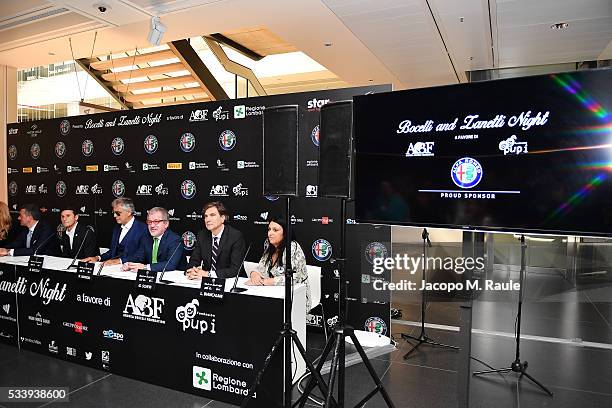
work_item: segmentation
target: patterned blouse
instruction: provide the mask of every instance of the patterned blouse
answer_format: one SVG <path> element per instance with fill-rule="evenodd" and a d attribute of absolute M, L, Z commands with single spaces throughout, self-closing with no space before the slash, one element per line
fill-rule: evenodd
<path fill-rule="evenodd" d="M 291 265 L 294 271 L 293 278 L 294 284 L 303 283 L 306 287 L 306 312 L 309 313 L 311 306 L 310 291 L 305 256 L 301 247 L 295 240 L 292 243 L 291 256 Z M 277 266 L 273 267 L 268 271 L 269 265 L 266 265 L 267 254 L 264 253 L 261 258 L 256 269 L 264 278 L 274 277 L 274 285 L 280 286 L 285 284 L 285 279 L 284 273 L 286 262 L 286 252 L 283 252 L 283 267 Z"/>

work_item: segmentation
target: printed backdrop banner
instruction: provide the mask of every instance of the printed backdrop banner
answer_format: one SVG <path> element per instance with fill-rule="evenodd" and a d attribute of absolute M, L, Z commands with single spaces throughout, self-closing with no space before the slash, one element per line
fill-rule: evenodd
<path fill-rule="evenodd" d="M 134 199 L 138 218 L 144 221 L 147 209 L 156 206 L 166 207 L 170 215 L 170 228 L 182 235 L 185 248 L 188 252 L 193 248 L 198 231 L 203 228 L 202 207 L 208 201 L 221 200 L 230 211 L 230 223 L 242 231 L 252 247 L 248 260 L 258 262 L 267 232 L 266 216 L 272 213 L 284 215 L 285 198 L 263 196 L 262 166 L 263 138 L 262 115 L 266 107 L 294 104 L 299 106 L 299 197 L 293 201 L 291 221 L 309 264 L 322 267 L 323 277 L 322 297 L 325 301 L 326 316 L 337 315 L 337 302 L 333 301 L 337 286 L 329 261 L 338 250 L 340 234 L 340 201 L 317 197 L 317 179 L 320 107 L 329 102 L 351 99 L 356 95 L 391 91 L 390 85 L 331 90 L 125 111 L 13 124 L 7 126 L 9 206 L 13 214 L 17 214 L 20 205 L 31 202 L 39 204 L 46 220 L 54 226 L 60 225 L 59 212 L 63 206 L 70 205 L 78 209 L 81 222 L 95 226 L 100 247 L 109 247 L 114 222 L 110 205 L 114 198 L 125 196 Z M 308 317 L 309 325 L 320 326 L 323 320 L 318 307 L 315 315 Z M 352 322 L 359 329 L 368 329 L 363 321 Z M 389 313 L 377 317 L 389 324 Z"/>

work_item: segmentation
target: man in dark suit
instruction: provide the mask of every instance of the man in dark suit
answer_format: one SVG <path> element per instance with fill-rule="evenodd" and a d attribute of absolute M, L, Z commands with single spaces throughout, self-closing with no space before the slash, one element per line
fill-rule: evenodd
<path fill-rule="evenodd" d="M 204 206 L 203 211 L 204 221 L 206 229 L 198 232 L 197 239 L 186 273 L 188 279 L 200 279 L 207 276 L 223 278 L 235 277 L 238 273 L 246 250 L 246 244 L 241 232 L 225 223 L 228 217 L 228 211 L 221 202 L 211 202 Z"/>
<path fill-rule="evenodd" d="M 62 257 L 71 258 L 78 256 L 82 258 L 95 256 L 99 255 L 99 248 L 97 244 L 96 236 L 93 227 L 79 223 L 79 217 L 75 209 L 71 207 L 66 207 L 61 210 L 60 217 L 64 230 L 61 235 L 59 240 L 60 246 L 60 252 Z"/>
<path fill-rule="evenodd" d="M 123 264 L 122 271 L 145 269 L 156 272 L 178 270 L 184 270 L 186 266 L 186 260 L 183 253 L 183 246 L 181 237 L 169 229 L 169 218 L 167 210 L 161 207 L 153 207 L 147 213 L 147 219 L 148 233 L 143 235 L 140 241 L 139 246 L 135 254 L 128 258 L 129 262 Z"/>
<path fill-rule="evenodd" d="M 55 234 L 54 230 L 44 222 L 40 220 L 41 216 L 39 209 L 35 204 L 26 204 L 19 208 L 19 214 L 18 219 L 22 227 L 25 227 L 17 236 L 15 240 L 8 244 L 6 248 L 0 248 L 0 256 L 24 256 L 33 255 L 35 252 L 40 255 L 48 254 L 52 255 L 55 253 L 54 249 L 57 245 L 56 239 L 50 237 Z"/>
<path fill-rule="evenodd" d="M 110 250 L 100 256 L 86 258 L 82 261 L 91 262 L 103 261 L 107 265 L 114 265 L 127 262 L 130 257 L 133 256 L 138 248 L 139 242 L 142 236 L 147 233 L 147 228 L 145 224 L 139 221 L 134 218 L 135 208 L 133 201 L 129 198 L 123 197 L 112 201 L 113 214 L 118 225 L 113 229 Z"/>

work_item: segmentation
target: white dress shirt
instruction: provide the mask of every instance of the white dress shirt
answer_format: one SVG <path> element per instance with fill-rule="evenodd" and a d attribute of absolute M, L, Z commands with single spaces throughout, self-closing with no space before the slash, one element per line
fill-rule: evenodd
<path fill-rule="evenodd" d="M 70 230 L 66 229 L 66 231 L 65 232 L 69 239 L 70 247 L 71 250 L 73 247 L 73 242 L 76 229 L 78 222 L 75 222 L 72 229 Z"/>

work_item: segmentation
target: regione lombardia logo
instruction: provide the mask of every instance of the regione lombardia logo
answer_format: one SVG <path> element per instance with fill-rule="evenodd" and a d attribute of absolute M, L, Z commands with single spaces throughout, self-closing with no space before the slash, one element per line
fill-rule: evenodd
<path fill-rule="evenodd" d="M 195 183 L 191 180 L 186 180 L 182 182 L 181 187 L 181 193 L 184 199 L 191 199 L 195 196 L 196 192 L 196 187 Z"/>
<path fill-rule="evenodd" d="M 116 180 L 113 184 L 112 187 L 112 191 L 114 196 L 118 198 L 119 197 L 123 196 L 125 192 L 125 187 L 124 183 L 120 180 Z"/>
<path fill-rule="evenodd" d="M 145 151 L 149 154 L 153 154 L 157 151 L 158 147 L 158 140 L 155 135 L 150 135 L 145 138 L 144 143 L 144 147 Z"/>
<path fill-rule="evenodd" d="M 332 253 L 332 247 L 328 240 L 322 239 L 317 239 L 312 246 L 312 253 L 315 258 L 319 261 L 326 261 L 331 257 Z"/>
<path fill-rule="evenodd" d="M 211 371 L 210 369 L 197 366 L 193 366 L 193 387 L 209 391 L 213 390 L 212 389 L 212 384 Z"/>
<path fill-rule="evenodd" d="M 465 157 L 456 161 L 453 165 L 451 171 L 451 176 L 454 183 L 461 188 L 471 188 L 477 185 L 481 181 L 483 173 L 482 167 L 478 161 L 469 157 Z"/>
<path fill-rule="evenodd" d="M 196 237 L 194 233 L 190 231 L 187 231 L 182 234 L 182 237 L 183 243 L 185 250 L 189 250 L 193 249 L 194 246 L 196 241 Z"/>
<path fill-rule="evenodd" d="M 120 155 L 123 153 L 125 146 L 123 139 L 119 137 L 112 139 L 111 145 L 111 149 L 113 154 L 116 155 Z"/>
<path fill-rule="evenodd" d="M 83 155 L 87 157 L 91 156 L 94 150 L 94 145 L 92 141 L 88 139 L 89 140 L 85 140 L 82 144 L 82 151 Z"/>
<path fill-rule="evenodd" d="M 70 132 L 70 122 L 67 120 L 62 120 L 60 124 L 60 133 L 65 136 Z"/>
<path fill-rule="evenodd" d="M 235 147 L 236 143 L 236 135 L 230 130 L 226 130 L 221 133 L 221 134 L 219 138 L 219 143 L 221 148 L 226 151 L 232 150 Z"/>
<path fill-rule="evenodd" d="M 58 158 L 62 158 L 65 156 L 66 150 L 66 146 L 64 142 L 60 141 L 56 143 L 55 148 L 55 153 Z"/>
<path fill-rule="evenodd" d="M 193 134 L 187 132 L 182 135 L 180 139 L 180 146 L 182 150 L 183 151 L 187 153 L 193 151 L 196 142 Z"/>
<path fill-rule="evenodd" d="M 311 134 L 311 139 L 314 145 L 318 147 L 319 147 L 319 142 L 320 126 L 318 125 L 316 125 L 312 131 Z"/>

